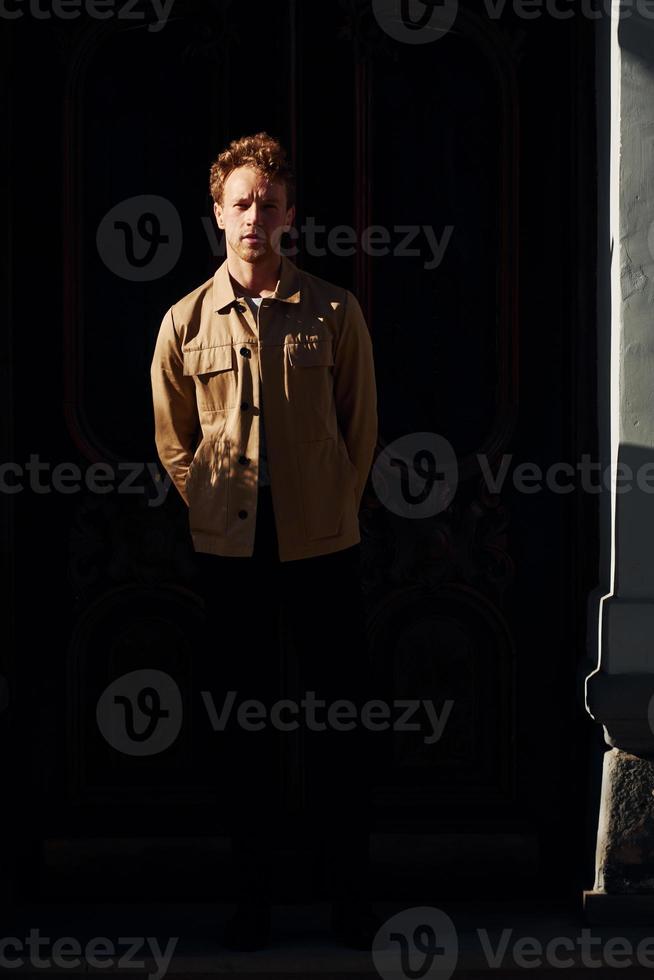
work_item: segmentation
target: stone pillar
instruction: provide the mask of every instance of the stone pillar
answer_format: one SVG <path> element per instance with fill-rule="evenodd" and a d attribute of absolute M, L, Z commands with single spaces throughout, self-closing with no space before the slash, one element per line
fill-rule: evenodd
<path fill-rule="evenodd" d="M 585 913 L 590 922 L 652 922 L 654 915 L 654 18 L 653 5 L 613 3 L 612 17 L 598 26 L 597 60 L 599 255 L 598 282 L 599 421 L 602 468 L 612 463 L 611 490 L 602 513 L 604 595 L 592 602 L 597 615 L 597 667 L 586 679 L 586 706 L 592 717 L 603 726 L 606 743 L 612 748 L 605 754 L 596 857 L 596 876 L 593 890 L 584 893 Z"/>

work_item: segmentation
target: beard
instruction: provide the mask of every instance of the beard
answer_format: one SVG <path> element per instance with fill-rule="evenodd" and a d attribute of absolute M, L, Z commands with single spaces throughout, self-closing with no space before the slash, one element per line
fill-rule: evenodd
<path fill-rule="evenodd" d="M 270 259 L 271 256 L 275 255 L 279 258 L 280 253 L 273 243 L 281 239 L 281 234 L 271 236 L 273 241 L 267 236 L 260 242 L 253 243 L 245 240 L 239 236 L 230 240 L 230 244 L 234 250 L 242 260 L 251 263 L 261 262 Z"/>

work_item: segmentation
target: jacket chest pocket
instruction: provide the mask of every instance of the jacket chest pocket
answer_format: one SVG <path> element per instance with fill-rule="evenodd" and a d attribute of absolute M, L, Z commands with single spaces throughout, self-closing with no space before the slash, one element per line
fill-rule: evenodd
<path fill-rule="evenodd" d="M 183 351 L 184 366 L 183 374 L 194 376 L 198 408 L 203 411 L 214 412 L 223 412 L 233 407 L 237 402 L 237 374 L 234 351 L 232 345 L 224 345 L 208 348 L 188 349 Z"/>
<path fill-rule="evenodd" d="M 286 352 L 288 387 L 291 400 L 302 410 L 299 419 L 301 428 L 310 436 L 326 428 L 330 428 L 329 421 L 334 410 L 333 397 L 333 368 L 334 362 L 333 349 L 331 340 L 286 343 Z"/>

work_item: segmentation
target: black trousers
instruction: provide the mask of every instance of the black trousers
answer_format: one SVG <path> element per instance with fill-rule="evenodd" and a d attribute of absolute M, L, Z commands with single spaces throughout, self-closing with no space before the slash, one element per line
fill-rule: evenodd
<path fill-rule="evenodd" d="M 371 795 L 370 733 L 361 720 L 361 707 L 368 698 L 369 658 L 365 630 L 360 574 L 360 544 L 326 555 L 280 563 L 270 487 L 259 487 L 254 554 L 251 558 L 222 557 L 196 552 L 197 586 L 206 608 L 205 675 L 210 678 L 215 707 L 220 711 L 224 697 L 236 692 L 229 721 L 217 738 L 218 784 L 226 820 L 231 831 L 240 898 L 271 896 L 272 852 L 289 827 L 301 845 L 313 851 L 331 897 L 368 894 L 368 859 Z M 288 782 L 303 787 L 300 810 L 292 812 L 283 804 L 290 796 L 283 791 Z M 285 687 L 282 665 L 289 662 L 296 668 L 293 694 Z M 294 752 L 287 752 L 290 734 L 284 727 L 295 725 Z M 245 715 L 243 702 L 251 699 L 264 707 L 251 706 Z M 274 723 L 270 713 L 276 702 L 278 714 Z M 295 708 L 278 703 L 289 698 Z"/>

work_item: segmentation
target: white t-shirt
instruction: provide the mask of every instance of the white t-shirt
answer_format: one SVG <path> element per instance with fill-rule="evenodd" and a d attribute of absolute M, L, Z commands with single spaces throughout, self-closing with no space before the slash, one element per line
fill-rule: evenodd
<path fill-rule="evenodd" d="M 267 462 L 267 453 L 265 439 L 265 431 L 263 415 L 263 387 L 260 380 L 260 442 L 259 465 L 259 485 L 270 485 L 270 480 Z M 254 297 L 246 296 L 244 297 L 249 304 L 256 322 L 257 319 L 258 309 L 263 297 Z"/>

